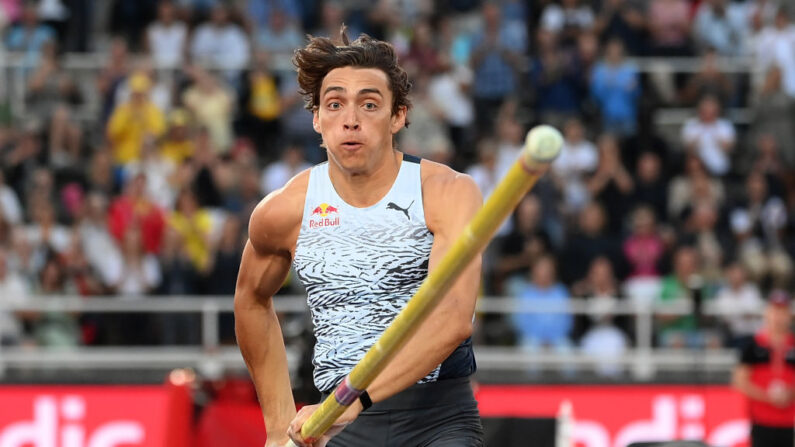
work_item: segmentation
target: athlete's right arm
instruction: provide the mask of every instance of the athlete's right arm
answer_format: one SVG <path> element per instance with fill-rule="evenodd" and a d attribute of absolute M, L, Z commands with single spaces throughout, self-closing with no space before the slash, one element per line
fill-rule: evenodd
<path fill-rule="evenodd" d="M 249 239 L 243 253 L 236 287 L 234 303 L 235 325 L 237 341 L 255 386 L 265 422 L 269 446 L 284 445 L 288 442 L 287 431 L 290 422 L 296 415 L 295 405 L 293 400 L 282 333 L 273 304 L 273 295 L 279 290 L 289 271 L 293 251 L 300 227 L 305 191 L 305 181 L 301 192 L 301 174 L 284 188 L 273 193 L 264 199 L 253 212 L 249 225 Z"/>

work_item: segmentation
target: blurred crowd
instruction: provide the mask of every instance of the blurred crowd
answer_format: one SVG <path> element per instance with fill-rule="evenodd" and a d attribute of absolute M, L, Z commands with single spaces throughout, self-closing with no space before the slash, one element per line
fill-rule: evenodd
<path fill-rule="evenodd" d="M 232 294 L 250 212 L 262 197 L 305 168 L 326 159 L 297 89 L 291 56 L 309 34 L 337 37 L 344 22 L 352 39 L 362 32 L 392 42 L 413 82 L 411 125 L 398 135 L 399 149 L 469 172 L 487 196 L 520 150 L 526 130 L 542 121 L 561 128 L 566 144 L 551 173 L 521 204 L 486 252 L 484 293 L 533 301 L 565 302 L 572 297 L 586 298 L 595 306 L 591 316 L 536 314 L 484 318 L 480 337 L 489 343 L 519 344 L 528 349 L 583 350 L 598 353 L 623 352 L 634 339 L 632 319 L 611 313 L 620 301 L 662 305 L 690 300 L 740 312 L 728 317 L 660 316 L 655 321 L 655 344 L 671 347 L 716 347 L 728 345 L 756 330 L 758 313 L 768 290 L 790 288 L 795 252 L 795 198 L 792 172 L 795 167 L 795 11 L 775 0 L 498 0 L 379 0 L 111 0 L 102 9 L 89 0 L 0 0 L 0 52 L 19 54 L 23 63 L 7 70 L 24 70 L 25 119 L 17 119 L 7 100 L 0 111 L 0 298 L 20 301 L 35 295 L 116 295 L 125 301 L 143 295 Z M 198 341 L 197 321 L 62 313 L 22 313 L 0 315 L 2 343 L 59 346 L 117 343 L 185 343 Z M 102 54 L 103 65 L 89 82 L 62 66 L 66 54 Z M 663 108 L 684 109 L 690 114 L 673 135 L 663 135 L 654 113 Z M 749 110 L 749 122 L 738 125 L 726 113 L 739 108 Z M 697 70 L 676 71 L 675 56 L 698 62 Z M 300 293 L 300 284 L 288 279 L 285 292 Z M 233 339 L 230 322 L 221 325 L 226 339 Z M 651 61 L 655 66 L 641 70 L 636 61 Z"/>

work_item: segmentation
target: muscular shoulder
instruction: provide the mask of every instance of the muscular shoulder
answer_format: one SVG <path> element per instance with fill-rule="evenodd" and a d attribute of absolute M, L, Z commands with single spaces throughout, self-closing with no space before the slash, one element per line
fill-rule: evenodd
<path fill-rule="evenodd" d="M 294 177 L 281 188 L 270 193 L 257 205 L 252 214 L 249 224 L 249 238 L 254 248 L 261 254 L 283 253 L 291 257 L 299 234 L 303 213 L 304 202 L 308 185 L 310 169 L 307 169 Z"/>
<path fill-rule="evenodd" d="M 482 194 L 473 179 L 468 175 L 458 172 L 447 166 L 427 160 L 422 160 L 421 170 L 423 197 L 427 226 L 433 232 L 453 215 L 463 215 L 470 216 L 482 205 Z"/>

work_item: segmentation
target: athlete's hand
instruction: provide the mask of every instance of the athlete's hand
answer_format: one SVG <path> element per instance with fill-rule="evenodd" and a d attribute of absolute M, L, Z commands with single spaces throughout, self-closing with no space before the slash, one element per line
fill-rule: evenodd
<path fill-rule="evenodd" d="M 288 435 L 298 447 L 325 447 L 331 438 L 343 430 L 345 427 L 356 419 L 363 408 L 358 398 L 337 420 L 321 438 L 316 440 L 304 440 L 301 434 L 301 428 L 305 422 L 320 406 L 320 404 L 306 406 L 302 407 L 290 424 L 288 431 Z"/>

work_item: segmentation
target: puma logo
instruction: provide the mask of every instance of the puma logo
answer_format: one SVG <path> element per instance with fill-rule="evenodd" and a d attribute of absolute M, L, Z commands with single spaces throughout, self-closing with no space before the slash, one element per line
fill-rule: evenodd
<path fill-rule="evenodd" d="M 411 220 L 409 213 L 408 214 L 408 209 L 413 205 L 414 201 L 412 201 L 406 208 L 402 208 L 393 202 L 389 202 L 387 205 L 387 209 L 396 210 L 400 211 L 404 213 L 408 220 Z"/>

